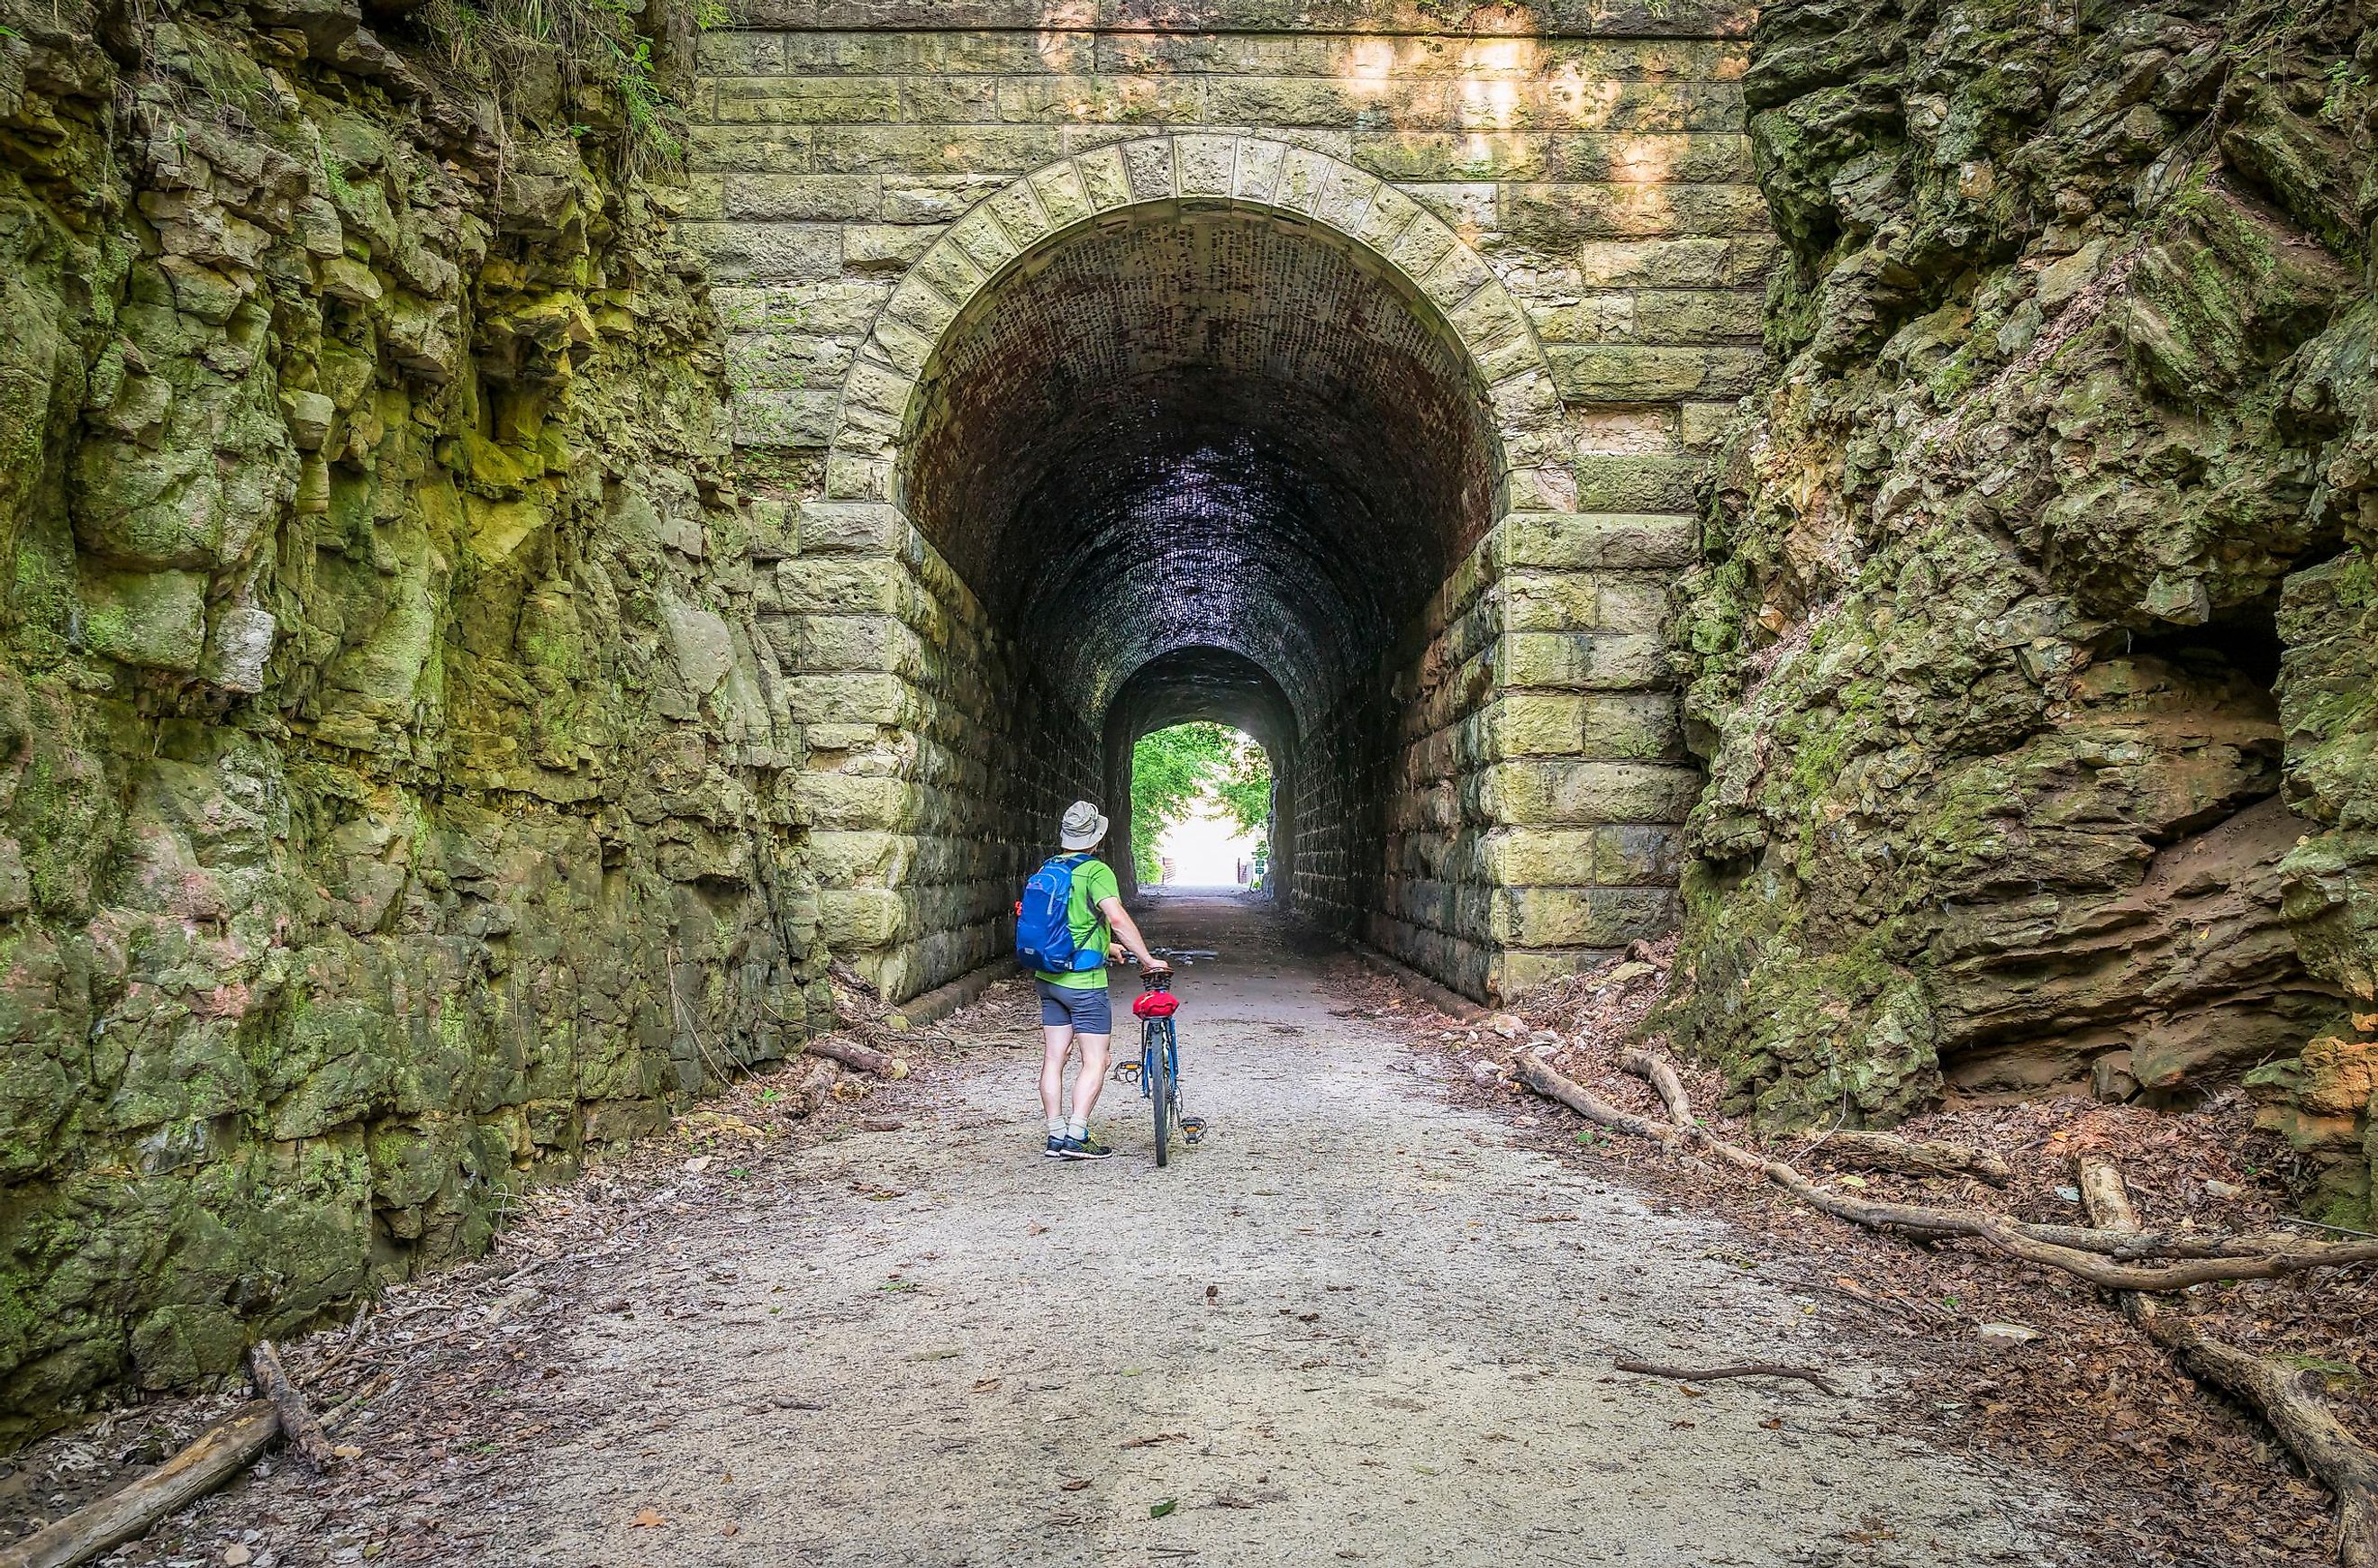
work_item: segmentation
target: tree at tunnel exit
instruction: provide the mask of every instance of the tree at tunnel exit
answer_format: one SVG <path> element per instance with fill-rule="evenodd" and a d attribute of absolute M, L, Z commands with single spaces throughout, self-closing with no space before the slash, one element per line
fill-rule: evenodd
<path fill-rule="evenodd" d="M 1162 870 L 1155 847 L 1164 831 L 1186 819 L 1195 799 L 1211 793 L 1243 832 L 1258 832 L 1270 814 L 1271 778 L 1268 760 L 1262 747 L 1239 731 L 1211 722 L 1193 722 L 1156 731 L 1140 737 L 1134 746 L 1131 820 L 1135 868 L 1143 882 L 1159 881 Z"/>

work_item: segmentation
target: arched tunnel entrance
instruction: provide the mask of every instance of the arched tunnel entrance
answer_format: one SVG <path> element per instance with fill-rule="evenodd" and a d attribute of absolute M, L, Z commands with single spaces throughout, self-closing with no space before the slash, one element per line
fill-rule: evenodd
<path fill-rule="evenodd" d="M 1344 241 L 1256 212 L 1141 208 L 1047 244 L 983 292 L 947 332 L 926 371 L 900 478 L 910 519 L 975 594 L 1014 661 L 1042 733 L 1033 748 L 1055 759 L 1086 752 L 1097 795 L 1123 820 L 1133 740 L 1187 717 L 1221 719 L 1298 761 L 1281 796 L 1274 877 L 1300 916 L 1348 931 L 1376 904 L 1385 854 L 1394 666 L 1423 639 L 1421 610 L 1488 524 L 1497 458 L 1483 389 L 1433 304 L 1399 288 L 1387 269 Z M 1019 779 L 1013 804 L 1023 842 L 1043 837 L 1053 796 Z"/>
<path fill-rule="evenodd" d="M 1273 791 L 1266 896 L 1279 900 L 1292 895 L 1295 880 L 1296 720 L 1289 696 L 1268 671 L 1247 655 L 1226 648 L 1194 645 L 1170 651 L 1139 666 L 1110 705 L 1103 732 L 1106 798 L 1123 804 L 1132 799 L 1134 748 L 1140 737 L 1188 721 L 1210 721 L 1239 730 L 1264 748 L 1272 772 Z M 1135 844 L 1127 840 L 1115 844 L 1115 867 L 1127 898 L 1135 891 Z M 1118 832 L 1128 827 L 1128 812 L 1117 813 Z"/>
<path fill-rule="evenodd" d="M 1182 136 L 1100 148 L 1043 169 L 978 202 L 907 269 L 843 385 L 821 499 L 803 505 L 797 559 L 779 575 L 798 640 L 793 703 L 809 760 L 801 783 L 827 940 L 897 1000 L 1005 957 L 1014 893 L 1077 795 L 1127 822 L 1132 742 L 1187 718 L 1220 721 L 1258 739 L 1278 769 L 1270 880 L 1301 919 L 1367 941 L 1471 996 L 1502 996 L 1673 921 L 1673 832 L 1697 785 L 1683 760 L 1658 632 L 1667 578 L 1689 547 L 1688 519 L 1578 509 L 1579 440 L 1523 308 L 1451 228 L 1390 186 L 1318 153 L 1255 138 Z M 1108 857 L 1127 873 L 1131 846 L 1118 836 Z"/>

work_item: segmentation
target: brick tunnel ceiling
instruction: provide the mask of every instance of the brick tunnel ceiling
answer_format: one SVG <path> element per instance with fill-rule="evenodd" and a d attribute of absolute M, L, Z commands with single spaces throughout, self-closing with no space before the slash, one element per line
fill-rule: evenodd
<path fill-rule="evenodd" d="M 1490 519 L 1494 439 L 1483 395 L 1442 318 L 1351 243 L 1254 214 L 1181 212 L 1064 236 L 991 287 L 950 330 L 927 374 L 905 485 L 910 515 L 1032 660 L 1095 725 L 1127 678 L 1152 660 L 1180 649 L 1228 649 L 1271 675 L 1301 725 L 1310 725 L 1377 661 Z"/>

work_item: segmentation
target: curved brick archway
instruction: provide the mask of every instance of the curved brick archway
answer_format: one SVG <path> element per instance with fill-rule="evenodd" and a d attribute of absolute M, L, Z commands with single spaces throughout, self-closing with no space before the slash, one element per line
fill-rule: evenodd
<path fill-rule="evenodd" d="M 1567 488 L 1559 393 L 1526 312 L 1484 261 L 1448 225 L 1388 183 L 1316 150 L 1254 136 L 1182 135 L 1106 146 L 1052 162 L 979 201 L 931 244 L 888 300 L 843 384 L 825 468 L 827 499 L 905 502 L 899 485 L 901 443 L 914 432 L 921 379 L 943 336 L 983 296 L 1048 245 L 1084 226 L 1166 208 L 1236 209 L 1324 231 L 1362 248 L 1437 317 L 1458 341 L 1490 409 L 1498 440 L 1498 482 L 1518 469 L 1542 475 L 1557 494 Z"/>
<path fill-rule="evenodd" d="M 912 0 L 805 3 L 704 37 L 687 231 L 708 256 L 727 327 L 735 440 L 745 470 L 787 497 L 790 558 L 775 563 L 758 627 L 782 670 L 808 764 L 791 784 L 810 834 L 827 940 L 902 999 L 1000 959 L 1015 878 L 1044 844 L 1047 809 L 1075 794 L 1118 797 L 1117 732 L 1158 712 L 1131 680 L 1171 649 L 1215 645 L 1279 676 L 1299 808 L 1313 823 L 1363 826 L 1283 846 L 1300 872 L 1340 888 L 1330 922 L 1475 997 L 1507 995 L 1673 921 L 1675 827 L 1699 786 L 1682 743 L 1659 629 L 1671 578 L 1693 557 L 1693 485 L 1729 406 L 1756 374 L 1759 285 L 1773 248 L 1741 132 L 1744 51 L 1729 12 L 1542 11 L 1492 38 L 1407 8 L 1342 28 L 1290 27 L 1255 0 L 1213 0 L 1020 29 Z M 1457 526 L 1403 535 L 1387 556 L 1426 580 L 1374 596 L 1399 617 L 1387 639 L 1337 636 L 1327 601 L 1355 602 L 1357 582 L 1265 592 L 1257 616 L 1134 643 L 1106 629 L 1062 649 L 1097 679 L 1035 681 L 1015 582 L 987 568 L 979 530 L 1018 539 L 988 498 L 956 530 L 903 467 L 933 414 L 931 365 L 950 334 L 1084 235 L 1176 221 L 1255 227 L 1363 259 L 1447 339 L 1458 383 L 1487 419 L 1488 503 Z M 1370 750 L 1350 770 L 1306 733 L 1348 693 L 1367 703 Z M 1375 435 L 1381 451 L 1429 443 L 1390 409 Z M 1380 504 L 1394 487 L 1347 485 L 1341 462 L 1320 488 Z M 1050 686 L 1095 687 L 1087 714 Z"/>
<path fill-rule="evenodd" d="M 1471 641 L 1494 574 L 1482 562 L 1514 478 L 1513 452 L 1558 450 L 1560 411 L 1535 345 L 1504 291 L 1439 222 L 1350 169 L 1257 138 L 1205 138 L 1215 161 L 1276 162 L 1262 188 L 1285 182 L 1335 219 L 1239 197 L 1125 199 L 1040 232 L 1027 248 L 989 250 L 977 216 L 1003 197 L 1125 180 L 1134 166 L 1161 167 L 1171 189 L 1189 138 L 1132 143 L 1032 175 L 975 209 L 913 268 L 852 372 L 830 471 L 842 481 L 807 517 L 845 538 L 855 571 L 874 540 L 922 644 L 904 663 L 902 792 L 891 818 L 916 851 L 883 880 L 826 892 L 874 924 L 850 927 L 881 982 L 895 995 L 998 955 L 1008 901 L 1067 798 L 1099 798 L 1122 819 L 1135 738 L 1181 717 L 1237 715 L 1282 765 L 1274 863 L 1297 914 L 1478 980 L 1490 933 L 1461 930 L 1462 782 L 1476 771 L 1477 739 L 1449 736 L 1495 688 Z M 1398 687 L 1423 702 L 1433 720 L 1402 736 Z M 827 831 L 826 848 L 881 840 Z M 1459 328 L 1429 288 L 1470 312 Z M 1012 245 L 1024 219 L 997 222 L 998 240 Z"/>

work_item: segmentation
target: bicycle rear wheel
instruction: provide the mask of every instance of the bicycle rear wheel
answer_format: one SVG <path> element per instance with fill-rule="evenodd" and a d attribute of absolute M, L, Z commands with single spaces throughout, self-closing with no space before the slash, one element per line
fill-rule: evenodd
<path fill-rule="evenodd" d="M 1171 1081 L 1169 1021 L 1151 1019 L 1145 1023 L 1143 1076 L 1153 1108 L 1156 1164 L 1161 1168 L 1169 1163 L 1169 1144 L 1174 1112 Z"/>

